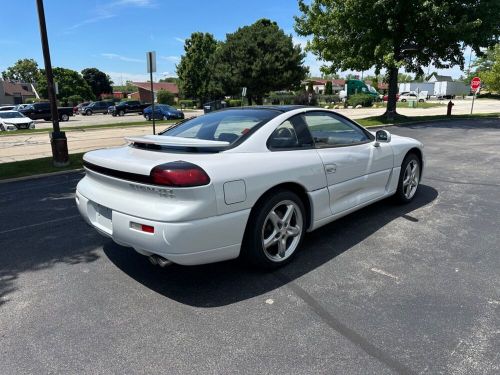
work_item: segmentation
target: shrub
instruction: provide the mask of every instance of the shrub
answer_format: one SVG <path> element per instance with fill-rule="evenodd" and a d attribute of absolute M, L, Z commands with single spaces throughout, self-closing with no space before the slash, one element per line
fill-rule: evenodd
<path fill-rule="evenodd" d="M 79 103 L 83 102 L 83 98 L 79 95 L 72 95 L 67 98 L 67 104 L 71 106 L 74 106 L 78 104 Z"/>
<path fill-rule="evenodd" d="M 350 106 L 356 107 L 357 105 L 361 105 L 364 107 L 371 107 L 373 103 L 374 98 L 370 95 L 366 94 L 359 93 L 361 94 L 354 94 L 349 97 L 347 101 Z"/>
<path fill-rule="evenodd" d="M 318 101 L 322 103 L 326 103 L 328 104 L 335 103 L 339 103 L 340 101 L 339 95 L 337 94 L 333 95 L 318 95 Z"/>
<path fill-rule="evenodd" d="M 179 100 L 179 102 L 178 103 L 181 108 L 191 108 L 196 106 L 196 101 L 188 99 L 183 99 L 185 100 Z"/>
<path fill-rule="evenodd" d="M 227 101 L 229 107 L 240 107 L 242 104 L 242 100 L 240 99 L 231 99 Z"/>
<path fill-rule="evenodd" d="M 307 105 L 316 106 L 318 102 L 317 100 L 317 96 L 313 93 L 311 93 L 303 92 L 295 96 L 294 100 L 294 104 L 301 105 Z"/>
<path fill-rule="evenodd" d="M 326 83 L 325 90 L 325 95 L 332 95 L 333 91 L 333 86 L 331 81 L 327 81 Z"/>
<path fill-rule="evenodd" d="M 160 105 L 161 104 L 173 105 L 175 101 L 175 96 L 171 92 L 162 89 L 157 92 L 157 101 Z"/>

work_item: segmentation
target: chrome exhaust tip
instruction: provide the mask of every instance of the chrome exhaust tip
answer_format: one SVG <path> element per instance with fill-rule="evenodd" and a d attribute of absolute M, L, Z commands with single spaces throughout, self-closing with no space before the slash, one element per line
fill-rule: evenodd
<path fill-rule="evenodd" d="M 173 262 L 169 260 L 158 255 L 152 255 L 148 257 L 148 258 L 151 263 L 151 264 L 161 266 L 159 267 L 164 268 L 173 264 Z"/>

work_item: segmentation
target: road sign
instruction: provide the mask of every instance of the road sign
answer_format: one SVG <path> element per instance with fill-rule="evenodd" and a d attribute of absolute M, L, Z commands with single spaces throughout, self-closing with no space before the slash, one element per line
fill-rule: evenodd
<path fill-rule="evenodd" d="M 243 87 L 242 90 L 242 97 L 246 97 L 247 91 L 247 87 Z"/>
<path fill-rule="evenodd" d="M 146 53 L 147 59 L 147 73 L 152 73 L 156 72 L 156 53 L 155 51 L 151 51 Z"/>
<path fill-rule="evenodd" d="M 481 84 L 481 79 L 479 77 L 475 77 L 471 80 L 471 84 L 470 84 L 472 91 L 476 91 L 480 88 Z"/>

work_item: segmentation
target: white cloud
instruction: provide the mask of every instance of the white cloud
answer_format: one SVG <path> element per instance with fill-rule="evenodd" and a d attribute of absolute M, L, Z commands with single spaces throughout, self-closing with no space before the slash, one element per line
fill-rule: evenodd
<path fill-rule="evenodd" d="M 143 63 L 146 61 L 145 60 L 134 58 L 129 57 L 113 53 L 101 53 L 101 56 L 113 60 L 118 60 L 128 62 L 132 62 Z"/>
<path fill-rule="evenodd" d="M 160 56 L 160 58 L 166 61 L 167 61 L 171 62 L 176 63 L 180 61 L 180 57 L 178 56 Z"/>
<path fill-rule="evenodd" d="M 120 72 L 116 72 L 106 71 L 108 72 L 104 72 L 109 75 L 113 81 L 114 85 L 125 85 L 126 81 L 128 81 L 145 82 L 149 80 L 149 74 L 145 73 L 136 73 Z M 152 80 L 156 81 L 155 79 Z"/>

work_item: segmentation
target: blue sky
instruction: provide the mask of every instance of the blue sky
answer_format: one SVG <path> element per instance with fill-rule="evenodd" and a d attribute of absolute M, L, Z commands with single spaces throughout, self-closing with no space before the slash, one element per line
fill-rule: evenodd
<path fill-rule="evenodd" d="M 194 31 L 211 32 L 218 40 L 224 40 L 226 33 L 234 32 L 239 26 L 248 25 L 261 18 L 273 19 L 288 34 L 293 34 L 295 43 L 305 45 L 306 39 L 297 37 L 293 31 L 293 16 L 298 14 L 297 0 L 219 0 L 215 1 L 183 0 L 45 0 L 45 10 L 53 65 L 79 70 L 89 67 L 96 67 L 108 73 L 116 84 L 131 80 L 146 80 L 145 51 L 152 50 L 157 51 L 157 72 L 155 79 L 175 75 L 175 66 L 183 52 L 183 41 Z M 21 58 L 34 58 L 43 67 L 37 14 L 34 0 L 22 0 L 22 16 L 3 17 L 0 39 L 0 71 Z M 5 1 L 2 5 L 2 14 L 13 15 L 20 14 L 20 1 Z M 319 75 L 320 63 L 309 53 L 305 61 L 313 75 Z M 457 68 L 439 71 L 459 78 L 461 69 Z"/>

